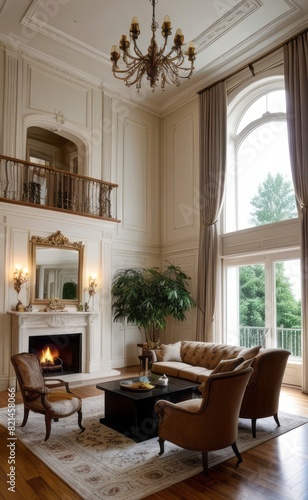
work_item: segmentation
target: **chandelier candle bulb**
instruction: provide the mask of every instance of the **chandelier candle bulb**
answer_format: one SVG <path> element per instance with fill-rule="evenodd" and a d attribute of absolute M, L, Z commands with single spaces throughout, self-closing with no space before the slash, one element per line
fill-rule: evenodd
<path fill-rule="evenodd" d="M 184 42 L 184 37 L 182 33 L 182 31 L 179 27 L 179 30 L 178 28 L 175 34 L 174 41 L 174 42 L 176 46 L 181 46 Z"/>
<path fill-rule="evenodd" d="M 170 18 L 167 14 L 166 16 L 165 14 L 162 26 L 162 35 L 165 36 L 169 36 L 171 33 L 171 25 Z"/>
<path fill-rule="evenodd" d="M 135 15 L 132 20 L 132 22 L 130 28 L 130 33 L 133 39 L 137 39 L 140 33 L 138 18 Z"/>

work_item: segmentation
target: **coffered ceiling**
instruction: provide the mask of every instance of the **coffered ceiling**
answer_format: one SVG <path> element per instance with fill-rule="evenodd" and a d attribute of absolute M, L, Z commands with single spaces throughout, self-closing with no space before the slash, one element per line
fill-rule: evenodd
<path fill-rule="evenodd" d="M 112 44 L 118 44 L 122 34 L 128 34 L 130 23 L 133 16 L 138 16 L 141 33 L 139 38 L 141 50 L 146 51 L 150 41 L 152 8 L 150 0 L 0 0 L 0 40 L 53 66 L 58 66 L 80 78 L 90 75 L 94 83 L 137 102 L 143 103 L 157 111 L 162 110 L 188 93 L 194 93 L 209 84 L 267 52 L 297 33 L 308 27 L 308 0 L 192 0 L 158 0 L 156 8 L 156 19 L 160 26 L 165 14 L 170 16 L 174 33 L 178 27 L 182 28 L 186 43 L 193 39 L 196 46 L 197 57 L 195 65 L 195 72 L 190 80 L 182 80 L 181 87 L 168 86 L 164 93 L 158 88 L 153 94 L 145 80 L 139 95 L 134 87 L 127 89 L 122 82 L 116 81 L 111 72 L 110 51 Z M 162 40 L 158 29 L 157 36 L 159 45 Z"/>

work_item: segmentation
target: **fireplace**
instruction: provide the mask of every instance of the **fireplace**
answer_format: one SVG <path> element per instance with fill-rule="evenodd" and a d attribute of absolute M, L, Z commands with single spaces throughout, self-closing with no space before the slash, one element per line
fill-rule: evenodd
<path fill-rule="evenodd" d="M 81 372 L 82 348 L 82 333 L 71 333 L 69 334 L 41 335 L 37 336 L 29 336 L 29 352 L 37 354 L 41 361 L 41 365 L 44 375 L 53 375 L 58 374 L 64 375 Z"/>
<path fill-rule="evenodd" d="M 45 347 L 36 343 L 36 339 L 44 337 L 45 344 L 48 345 L 55 338 L 56 346 L 60 351 L 58 356 L 64 364 L 63 371 L 53 373 L 54 378 L 65 378 L 64 372 L 68 373 L 68 380 L 75 383 L 93 379 L 95 374 L 95 378 L 100 378 L 108 376 L 119 375 L 118 371 L 111 369 L 110 364 L 110 343 L 104 340 L 104 336 L 100 332 L 100 327 L 98 323 L 98 313 L 93 311 L 84 312 L 74 311 L 48 312 L 42 311 L 22 312 L 10 311 L 12 322 L 12 339 L 11 350 L 12 354 L 26 352 L 36 352 Z M 66 349 L 68 340 L 73 345 Z M 13 377 L 11 384 L 16 383 Z M 108 330 L 107 326 L 103 328 Z"/>

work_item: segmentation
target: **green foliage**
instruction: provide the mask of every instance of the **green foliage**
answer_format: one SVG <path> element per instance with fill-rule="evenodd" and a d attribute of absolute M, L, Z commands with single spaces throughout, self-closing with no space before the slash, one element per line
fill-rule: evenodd
<path fill-rule="evenodd" d="M 295 299 L 292 290 L 292 286 L 288 277 L 285 275 L 284 264 L 281 262 L 276 264 L 276 290 L 277 322 L 277 327 L 292 328 L 301 328 L 301 301 Z"/>
<path fill-rule="evenodd" d="M 261 327 L 265 326 L 265 277 L 264 266 L 260 265 L 249 265 L 240 267 L 240 324 L 244 326 Z M 301 328 L 301 301 L 295 299 L 292 290 L 292 286 L 289 279 L 285 274 L 284 262 L 280 262 L 276 264 L 276 321 L 277 327 L 292 328 Z"/>
<path fill-rule="evenodd" d="M 285 180 L 279 172 L 275 177 L 270 172 L 263 183 L 258 186 L 258 194 L 253 197 L 251 201 L 251 204 L 254 208 L 250 215 L 252 216 L 250 222 L 255 226 L 271 223 L 297 217 L 297 211 L 293 187 L 291 181 Z"/>
<path fill-rule="evenodd" d="M 239 279 L 240 283 L 240 288 L 239 292 L 240 296 L 240 324 L 246 326 L 255 326 L 260 327 L 265 326 L 265 283 L 264 266 L 260 265 L 249 265 L 247 266 L 240 267 Z"/>
<path fill-rule="evenodd" d="M 255 210 L 250 214 L 252 217 L 251 222 L 256 226 L 297 217 L 297 212 L 293 188 L 291 182 L 284 180 L 283 176 L 279 173 L 274 177 L 270 172 L 266 179 L 258 188 L 258 194 L 250 201 Z M 265 326 L 265 271 L 263 265 L 249 265 L 240 267 L 239 277 L 240 285 L 240 324 L 244 326 L 261 327 Z M 276 321 L 277 327 L 292 328 L 301 328 L 301 301 L 295 298 L 292 291 L 292 286 L 288 277 L 286 276 L 283 262 L 276 263 Z"/>
<path fill-rule="evenodd" d="M 161 272 L 157 268 L 137 269 L 126 269 L 117 271 L 113 279 L 111 292 L 113 299 L 112 309 L 114 321 L 126 321 L 131 324 L 135 324 L 140 328 L 144 328 L 152 339 L 146 339 L 154 342 L 155 331 L 166 328 L 166 320 L 169 315 L 175 319 L 181 321 L 185 320 L 185 313 L 196 305 L 188 289 L 188 281 L 190 278 L 177 266 L 172 265 L 168 263 L 167 269 Z"/>

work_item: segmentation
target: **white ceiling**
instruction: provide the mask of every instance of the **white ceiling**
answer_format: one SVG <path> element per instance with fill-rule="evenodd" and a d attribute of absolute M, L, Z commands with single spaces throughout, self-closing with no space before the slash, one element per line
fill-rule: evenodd
<path fill-rule="evenodd" d="M 146 81 L 139 96 L 134 87 L 128 90 L 123 83 L 116 80 L 111 73 L 110 52 L 111 46 L 119 43 L 120 35 L 128 33 L 132 16 L 138 15 L 141 33 L 139 39 L 141 49 L 146 52 L 151 36 L 150 28 L 152 12 L 151 0 L 0 0 L 0 40 L 53 65 L 58 64 L 67 71 L 75 72 L 79 75 L 89 74 L 94 82 L 111 91 L 143 103 L 157 111 L 162 110 L 188 93 L 196 91 L 267 52 L 308 26 L 308 0 L 302 0 L 185 0 L 158 0 L 156 8 L 156 19 L 160 26 L 165 14 L 170 16 L 174 34 L 178 26 L 182 28 L 186 43 L 193 39 L 196 45 L 197 57 L 195 65 L 196 69 L 190 80 L 182 80 L 181 87 L 168 86 L 164 93 L 158 88 L 153 94 Z M 161 42 L 160 30 L 157 30 L 157 42 Z"/>

